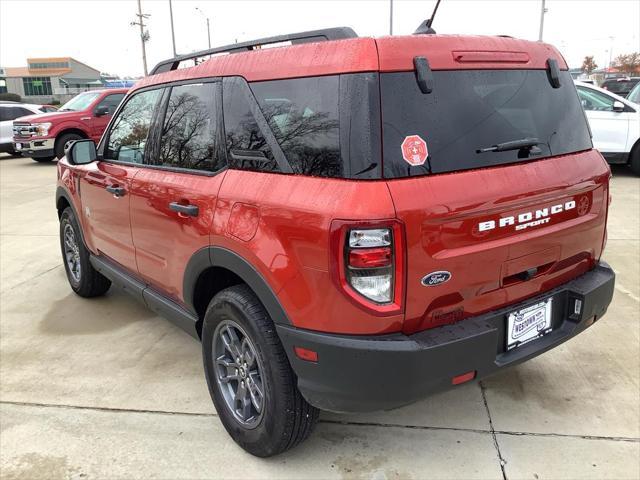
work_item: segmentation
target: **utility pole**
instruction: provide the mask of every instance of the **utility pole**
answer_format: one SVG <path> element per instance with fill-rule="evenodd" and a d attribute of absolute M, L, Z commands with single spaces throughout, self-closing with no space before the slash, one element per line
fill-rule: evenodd
<path fill-rule="evenodd" d="M 544 16 L 547 11 L 548 11 L 545 7 L 546 0 L 541 0 L 541 8 L 540 19 L 539 36 L 538 41 L 542 41 L 543 40 L 544 20 Z"/>
<path fill-rule="evenodd" d="M 210 27 L 210 19 L 207 17 L 206 21 L 207 23 L 208 44 L 208 48 L 211 49 L 211 44 Z"/>
<path fill-rule="evenodd" d="M 210 20 L 208 16 L 198 7 L 195 7 L 195 10 L 199 12 L 200 14 L 206 18 L 207 31 L 208 39 L 208 48 L 211 49 L 211 44 L 210 25 Z"/>
<path fill-rule="evenodd" d="M 138 18 L 138 22 L 131 22 L 130 25 L 139 25 L 140 29 L 140 35 L 142 47 L 142 52 L 144 71 L 145 76 L 149 75 L 148 74 L 145 43 L 150 39 L 149 32 L 144 30 L 145 25 L 143 21 L 151 16 L 148 14 L 143 14 L 141 7 L 141 0 L 137 0 L 138 8 L 138 12 L 136 15 Z"/>
<path fill-rule="evenodd" d="M 393 35 L 393 0 L 389 0 L 389 35 Z"/>
<path fill-rule="evenodd" d="M 174 25 L 172 7 L 172 0 L 169 0 L 170 19 L 171 27 L 172 42 L 173 50 L 173 56 L 175 57 L 177 56 L 175 38 L 174 29 Z"/>

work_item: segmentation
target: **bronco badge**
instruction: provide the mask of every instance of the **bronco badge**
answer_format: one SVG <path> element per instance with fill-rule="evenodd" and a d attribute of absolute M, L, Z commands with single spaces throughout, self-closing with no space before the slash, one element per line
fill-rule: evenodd
<path fill-rule="evenodd" d="M 422 278 L 421 283 L 424 286 L 436 286 L 443 283 L 447 282 L 452 276 L 450 272 L 446 271 L 435 271 L 437 272 L 432 272 L 428 274 Z"/>

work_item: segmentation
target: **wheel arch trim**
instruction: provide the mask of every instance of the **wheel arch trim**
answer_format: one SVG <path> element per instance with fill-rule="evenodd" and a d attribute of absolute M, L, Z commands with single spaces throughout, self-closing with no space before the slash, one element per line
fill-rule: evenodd
<path fill-rule="evenodd" d="M 210 246 L 198 250 L 190 259 L 185 270 L 183 285 L 183 293 L 184 301 L 191 312 L 196 312 L 194 301 L 195 288 L 199 277 L 206 270 L 211 267 L 219 267 L 227 269 L 242 279 L 256 295 L 267 311 L 275 324 L 292 325 L 277 297 L 262 274 L 248 261 L 236 253 L 223 247 Z"/>
<path fill-rule="evenodd" d="M 88 250 L 87 244 L 85 240 L 83 228 L 82 224 L 82 220 L 78 214 L 71 196 L 61 185 L 56 188 L 56 210 L 58 210 L 58 205 L 61 199 L 64 199 L 68 204 L 72 210 L 78 224 L 80 232 L 80 236 L 84 245 Z M 60 215 L 63 212 L 59 212 Z"/>

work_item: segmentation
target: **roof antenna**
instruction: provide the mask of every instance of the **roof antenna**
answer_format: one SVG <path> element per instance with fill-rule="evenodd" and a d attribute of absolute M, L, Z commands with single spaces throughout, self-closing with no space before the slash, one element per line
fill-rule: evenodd
<path fill-rule="evenodd" d="M 437 11 L 441 0 L 437 0 L 435 7 L 430 18 L 422 22 L 413 34 L 434 34 L 437 32 L 432 28 L 432 24 Z"/>

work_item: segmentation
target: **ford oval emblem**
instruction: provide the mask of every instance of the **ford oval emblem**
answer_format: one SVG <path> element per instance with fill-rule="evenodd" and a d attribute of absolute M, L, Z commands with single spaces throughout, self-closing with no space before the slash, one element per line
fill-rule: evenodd
<path fill-rule="evenodd" d="M 422 278 L 421 283 L 424 286 L 436 286 L 446 282 L 452 277 L 451 273 L 447 271 L 436 271 L 428 274 Z"/>

